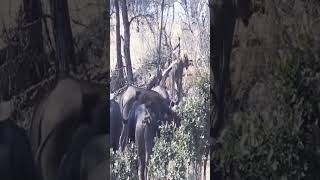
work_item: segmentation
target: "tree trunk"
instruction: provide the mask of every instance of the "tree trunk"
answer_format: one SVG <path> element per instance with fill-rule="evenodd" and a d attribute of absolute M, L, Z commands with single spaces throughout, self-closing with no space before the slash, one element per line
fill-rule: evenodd
<path fill-rule="evenodd" d="M 133 75 L 131 62 L 130 49 L 130 24 L 128 20 L 127 3 L 127 2 L 128 1 L 124 0 L 122 2 L 122 13 L 124 29 L 124 54 L 126 62 L 126 66 L 128 83 L 130 86 L 133 82 Z"/>
<path fill-rule="evenodd" d="M 43 45 L 42 26 L 41 20 L 42 14 L 41 0 L 23 0 L 24 18 L 26 25 L 26 30 L 27 34 L 28 42 L 29 43 L 25 49 L 28 54 L 30 58 L 26 61 L 25 61 L 24 65 L 20 66 L 22 69 L 19 68 L 19 72 L 25 75 L 21 77 L 21 83 L 17 84 L 17 88 L 20 89 L 30 85 L 36 83 L 47 74 L 47 63 L 45 58 L 41 58 L 40 55 L 43 54 L 44 49 Z M 20 82 L 20 77 L 18 81 Z"/>
<path fill-rule="evenodd" d="M 121 45 L 120 28 L 120 19 L 119 0 L 115 0 L 115 4 L 116 14 L 116 42 L 117 60 L 116 68 L 118 72 L 118 76 L 120 84 L 124 83 L 123 82 L 124 77 L 123 72 L 123 65 L 121 53 Z"/>
<path fill-rule="evenodd" d="M 29 41 L 30 43 L 28 48 L 27 46 L 28 51 L 37 55 L 43 52 L 43 44 L 42 27 L 41 18 L 42 14 L 41 1 L 39 0 L 23 0 L 23 3 L 25 15 L 25 20 L 28 25 L 28 29 Z"/>
<path fill-rule="evenodd" d="M 161 7 L 161 13 L 160 28 L 159 40 L 158 51 L 157 67 L 157 72 L 158 84 L 159 84 L 161 77 L 160 71 L 161 55 L 161 47 L 162 35 L 163 27 L 162 29 L 163 23 L 163 18 L 164 4 L 164 0 L 162 0 Z"/>
<path fill-rule="evenodd" d="M 58 64 L 58 72 L 64 74 L 64 73 L 68 73 L 70 69 L 74 70 L 76 63 L 75 59 L 75 55 L 73 41 L 73 37 L 70 22 L 69 12 L 68 8 L 68 4 L 67 0 L 50 0 L 50 3 L 51 13 L 53 17 L 53 30 L 55 41 L 56 52 L 56 56 Z"/>
<path fill-rule="evenodd" d="M 179 48 L 178 51 L 178 59 L 182 58 L 181 57 L 181 48 L 180 43 L 181 45 L 180 40 L 180 36 L 178 39 L 179 42 L 178 47 Z"/>
<path fill-rule="evenodd" d="M 224 0 L 221 7 L 215 11 L 212 7 L 210 10 L 211 15 L 212 25 L 210 30 L 211 38 L 210 42 L 214 42 L 210 49 L 210 52 L 216 52 L 211 55 L 212 62 L 210 64 L 213 71 L 214 81 L 214 98 L 217 116 L 213 124 L 213 128 L 210 133 L 214 138 L 218 137 L 225 123 L 225 117 L 227 113 L 225 106 L 225 102 L 229 101 L 231 95 L 230 78 L 230 72 L 229 68 L 230 60 L 230 56 L 232 48 L 232 42 L 234 29 L 235 25 L 236 15 L 236 9 L 234 4 L 232 0 Z"/>

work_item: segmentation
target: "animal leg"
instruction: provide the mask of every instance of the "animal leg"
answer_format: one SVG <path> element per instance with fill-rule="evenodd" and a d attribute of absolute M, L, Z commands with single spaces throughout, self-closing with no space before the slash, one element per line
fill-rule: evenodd
<path fill-rule="evenodd" d="M 178 101 L 176 102 L 180 102 L 182 89 L 182 74 L 180 79 L 179 77 L 178 84 L 178 96 L 177 94 Z"/>
<path fill-rule="evenodd" d="M 138 171 L 139 175 L 139 179 L 141 180 L 145 180 L 145 164 L 146 158 L 145 160 L 145 156 L 144 152 L 142 156 L 142 153 L 139 158 L 139 173 Z"/>
<path fill-rule="evenodd" d="M 148 169 L 149 157 L 150 159 L 148 152 L 147 151 L 145 157 L 146 155 L 145 169 L 145 174 L 144 175 L 146 180 L 148 180 Z"/>
<path fill-rule="evenodd" d="M 171 97 L 172 95 L 171 99 L 174 100 L 175 100 L 175 96 L 174 92 L 175 86 L 174 88 L 175 83 L 173 75 L 172 74 L 171 81 Z"/>
<path fill-rule="evenodd" d="M 204 160 L 203 165 L 203 180 L 206 180 L 206 164 L 207 160 Z"/>
<path fill-rule="evenodd" d="M 128 125 L 126 124 L 124 124 L 122 130 L 119 140 L 119 144 L 121 152 L 122 151 L 124 151 L 126 145 L 128 140 L 127 135 L 128 137 Z"/>
<path fill-rule="evenodd" d="M 139 179 L 141 180 L 145 180 L 145 164 L 146 160 L 145 153 L 145 145 L 144 132 L 145 130 L 140 126 L 141 129 L 139 129 L 139 126 L 136 130 L 136 136 L 135 134 L 136 141 L 138 152 L 138 164 L 139 162 L 138 171 Z"/>
<path fill-rule="evenodd" d="M 148 179 L 148 174 L 147 170 L 150 158 L 150 156 L 152 153 L 152 149 L 154 145 L 154 139 L 156 135 L 156 128 L 154 128 L 154 126 L 149 124 L 149 126 L 148 124 L 145 130 L 144 137 L 145 135 L 145 151 L 146 149 L 145 154 L 146 158 L 145 173 L 145 178 Z"/>

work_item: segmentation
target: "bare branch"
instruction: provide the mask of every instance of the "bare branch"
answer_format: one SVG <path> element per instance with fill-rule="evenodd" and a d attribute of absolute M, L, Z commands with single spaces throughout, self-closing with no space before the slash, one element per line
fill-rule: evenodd
<path fill-rule="evenodd" d="M 131 24 L 133 20 L 134 20 L 140 17 L 147 18 L 147 17 L 152 18 L 153 18 L 153 16 L 149 14 L 139 14 L 135 16 L 130 19 L 129 24 Z"/>

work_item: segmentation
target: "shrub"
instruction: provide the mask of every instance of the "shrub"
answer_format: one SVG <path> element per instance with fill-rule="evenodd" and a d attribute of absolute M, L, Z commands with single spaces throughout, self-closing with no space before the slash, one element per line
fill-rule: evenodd
<path fill-rule="evenodd" d="M 138 173 L 137 155 L 137 151 L 136 147 L 134 143 L 129 143 L 131 144 L 128 144 L 123 152 L 118 151 L 114 152 L 110 148 L 111 170 L 111 179 L 114 180 L 120 179 L 127 180 L 138 180 Z"/>
<path fill-rule="evenodd" d="M 319 109 L 316 104 L 319 102 L 319 86 L 317 85 L 320 79 L 317 75 L 319 71 L 319 53 L 313 50 L 319 43 L 311 35 L 307 30 L 311 25 L 306 23 L 315 19 L 311 15 L 311 11 L 307 10 L 306 7 L 317 2 L 309 1 L 311 2 L 301 2 L 301 11 L 296 12 L 289 8 L 286 15 L 295 18 L 295 21 L 286 21 L 285 13 L 283 9 L 288 8 L 281 3 L 277 5 L 278 9 L 282 9 L 282 16 L 278 17 L 279 23 L 279 28 L 278 58 L 275 62 L 272 75 L 280 82 L 280 88 L 275 89 L 278 97 L 273 101 L 277 102 L 278 110 L 271 111 L 275 116 L 269 119 L 262 119 L 257 112 L 253 112 L 249 109 L 233 114 L 235 118 L 233 119 L 228 127 L 224 129 L 222 137 L 222 148 L 215 152 L 214 156 L 214 160 L 222 171 L 222 174 L 228 179 L 318 179 L 319 175 L 318 168 L 320 164 L 319 157 L 319 148 L 320 132 L 317 123 L 320 116 Z M 294 4 L 291 0 L 284 3 Z M 280 103 L 283 99 L 284 104 Z"/>
<path fill-rule="evenodd" d="M 222 148 L 215 152 L 214 160 L 221 162 L 219 166 L 222 170 L 225 177 L 232 179 L 279 179 L 283 178 L 292 179 L 301 178 L 305 176 L 305 171 L 299 162 L 300 154 L 303 142 L 300 136 L 299 128 L 293 128 L 288 122 L 293 120 L 288 119 L 287 122 L 277 124 L 271 120 L 263 120 L 253 112 L 247 114 L 243 113 L 237 116 L 237 121 L 241 121 L 241 123 L 232 122 L 230 126 L 225 129 L 223 133 L 224 135 L 222 139 Z"/>
<path fill-rule="evenodd" d="M 184 97 L 181 106 L 178 110 L 178 115 L 182 120 L 180 128 L 176 128 L 171 124 L 165 124 L 160 127 L 160 138 L 155 138 L 155 144 L 149 167 L 149 173 L 151 178 L 158 179 L 170 178 L 174 179 L 199 178 L 200 173 L 198 168 L 190 168 L 191 164 L 195 167 L 200 167 L 204 159 L 207 159 L 208 147 L 209 143 L 208 142 L 209 133 L 207 124 L 209 120 L 209 81 L 208 76 L 203 76 L 196 78 L 196 88 L 199 93 L 196 97 Z"/>

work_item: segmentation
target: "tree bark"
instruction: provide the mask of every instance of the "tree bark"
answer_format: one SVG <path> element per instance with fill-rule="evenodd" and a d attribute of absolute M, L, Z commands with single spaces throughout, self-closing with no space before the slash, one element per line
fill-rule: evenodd
<path fill-rule="evenodd" d="M 39 0 L 23 0 L 23 3 L 25 15 L 25 20 L 28 25 L 29 43 L 30 41 L 29 47 L 27 47 L 28 51 L 33 53 L 37 55 L 43 52 L 43 44 L 42 27 L 41 18 L 42 14 L 41 1 Z"/>
<path fill-rule="evenodd" d="M 53 17 L 53 30 L 55 41 L 56 52 L 56 56 L 58 63 L 58 72 L 63 74 L 69 72 L 70 68 L 74 70 L 76 63 L 75 59 L 75 55 L 73 41 L 73 37 L 70 22 L 69 12 L 68 8 L 68 4 L 67 0 L 50 0 L 50 3 L 51 13 Z"/>
<path fill-rule="evenodd" d="M 130 86 L 133 82 L 133 76 L 131 60 L 130 51 L 130 24 L 128 20 L 127 3 L 127 2 L 128 1 L 124 0 L 122 2 L 122 14 L 124 29 L 124 54 L 126 63 L 127 77 L 128 83 Z"/>
<path fill-rule="evenodd" d="M 24 72 L 25 76 L 21 76 L 21 83 L 17 84 L 18 89 L 23 88 L 34 83 L 36 83 L 47 74 L 47 63 L 45 58 L 41 58 L 40 55 L 43 54 L 44 48 L 43 44 L 42 25 L 41 16 L 42 18 L 42 9 L 40 0 L 23 0 L 24 18 L 26 25 L 26 29 L 28 40 L 28 44 L 25 50 L 30 58 L 24 63 L 26 64 L 20 67 L 24 67 L 18 71 Z M 19 80 L 20 82 L 20 77 Z"/>
<path fill-rule="evenodd" d="M 161 76 L 160 71 L 161 55 L 161 47 L 162 35 L 163 27 L 162 29 L 163 23 L 163 18 L 164 4 L 164 0 L 162 0 L 161 5 L 161 13 L 160 28 L 159 40 L 158 51 L 157 67 L 157 71 L 158 85 L 159 83 L 161 78 L 159 77 Z"/>
<path fill-rule="evenodd" d="M 116 68 L 118 72 L 118 77 L 120 82 L 122 83 L 124 78 L 123 71 L 123 65 L 121 51 L 121 45 L 120 28 L 120 15 L 119 4 L 119 0 L 115 0 L 115 4 L 116 14 L 116 42 L 117 60 Z"/>
<path fill-rule="evenodd" d="M 210 47 L 211 57 L 211 61 L 210 65 L 213 72 L 214 80 L 213 93 L 215 103 L 216 113 L 216 119 L 210 121 L 213 121 L 213 127 L 210 133 L 214 138 L 217 138 L 221 132 L 222 128 L 224 127 L 225 121 L 226 112 L 225 103 L 229 99 L 231 95 L 230 74 L 229 66 L 230 62 L 230 56 L 232 48 L 232 43 L 236 17 L 236 9 L 235 5 L 232 0 L 224 0 L 218 10 L 211 8 L 210 10 L 211 18 L 212 22 L 210 31 L 211 37 L 212 46 Z"/>

